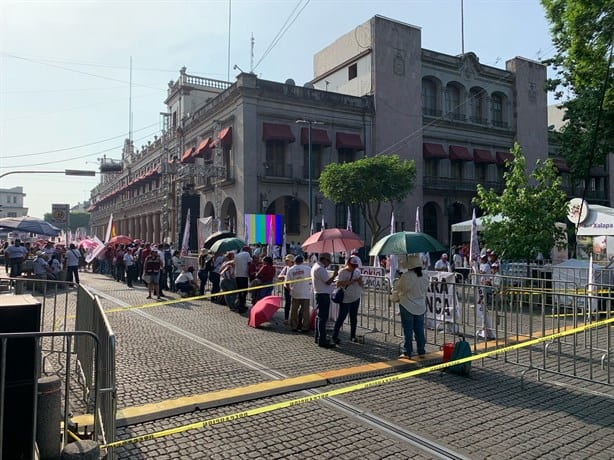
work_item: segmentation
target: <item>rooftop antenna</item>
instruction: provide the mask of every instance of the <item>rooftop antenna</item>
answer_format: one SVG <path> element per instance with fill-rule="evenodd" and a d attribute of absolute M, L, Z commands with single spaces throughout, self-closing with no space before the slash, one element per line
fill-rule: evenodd
<path fill-rule="evenodd" d="M 464 54 L 465 52 L 464 39 L 464 0 L 461 0 L 461 54 L 465 55 Z"/>
<path fill-rule="evenodd" d="M 132 110 L 132 59 L 132 55 L 130 58 L 129 86 L 129 129 L 128 138 L 130 142 L 131 144 L 132 142 L 133 123 Z"/>
<path fill-rule="evenodd" d="M 232 0 L 229 0 L 228 21 L 228 39 L 227 60 L 227 81 L 230 81 L 230 64 L 231 42 L 231 12 Z"/>
<path fill-rule="evenodd" d="M 254 52 L 255 40 L 252 32 L 250 43 L 251 44 L 250 57 L 250 73 L 253 73 L 254 67 Z"/>

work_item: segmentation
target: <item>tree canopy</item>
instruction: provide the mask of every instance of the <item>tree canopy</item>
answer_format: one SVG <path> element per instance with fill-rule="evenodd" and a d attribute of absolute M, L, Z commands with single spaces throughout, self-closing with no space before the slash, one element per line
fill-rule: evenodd
<path fill-rule="evenodd" d="M 549 82 L 550 89 L 556 90 L 556 95 L 566 112 L 564 119 L 568 122 L 561 130 L 559 137 L 560 151 L 569 164 L 574 179 L 584 179 L 591 165 L 602 165 L 606 155 L 613 150 L 614 140 L 614 80 L 612 76 L 612 52 L 614 33 L 614 0 L 541 0 L 550 23 L 553 42 L 556 48 L 556 56 L 544 62 L 553 66 L 557 73 Z"/>
<path fill-rule="evenodd" d="M 564 222 L 567 208 L 567 197 L 560 187 L 560 179 L 551 159 L 537 161 L 536 169 L 528 177 L 525 168 L 525 158 L 517 144 L 510 150 L 514 159 L 506 164 L 507 169 L 504 175 L 505 188 L 499 196 L 493 189 L 486 190 L 481 184 L 477 185 L 477 195 L 472 201 L 485 213 L 484 220 L 483 242 L 508 260 L 533 260 L 537 254 L 542 253 L 547 257 L 554 245 L 561 245 L 564 240 L 564 230 L 556 226 L 556 222 Z M 504 218 L 496 223 L 488 217 L 500 214 Z"/>
<path fill-rule="evenodd" d="M 402 160 L 396 155 L 375 155 L 377 156 L 363 158 L 353 162 L 343 163 L 331 163 L 321 172 L 319 187 L 324 196 L 337 204 L 341 203 L 358 205 L 362 215 L 370 230 L 372 239 L 371 245 L 377 240 L 384 230 L 379 217 L 383 203 L 390 203 L 403 200 L 415 186 L 416 168 L 413 160 Z"/>

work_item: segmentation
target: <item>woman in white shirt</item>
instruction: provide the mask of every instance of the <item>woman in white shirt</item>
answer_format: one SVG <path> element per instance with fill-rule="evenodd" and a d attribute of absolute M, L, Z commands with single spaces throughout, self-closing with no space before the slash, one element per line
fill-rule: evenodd
<path fill-rule="evenodd" d="M 363 281 L 359 267 L 360 261 L 357 256 L 351 256 L 348 260 L 345 266 L 338 274 L 336 285 L 339 288 L 343 288 L 345 292 L 339 309 L 339 313 L 335 323 L 332 338 L 337 345 L 340 341 L 338 336 L 340 330 L 349 312 L 350 322 L 350 341 L 357 342 L 356 334 L 357 326 L 357 315 L 362 293 Z"/>
<path fill-rule="evenodd" d="M 400 268 L 405 268 L 406 270 L 396 282 L 394 288 L 398 295 L 399 301 L 401 320 L 404 333 L 404 342 L 400 358 L 410 358 L 413 350 L 412 341 L 415 334 L 418 356 L 422 356 L 426 354 L 425 347 L 426 342 L 424 330 L 424 315 L 426 311 L 426 294 L 428 285 L 428 281 L 422 272 L 422 262 L 418 256 L 407 256 L 404 261 L 399 262 Z"/>

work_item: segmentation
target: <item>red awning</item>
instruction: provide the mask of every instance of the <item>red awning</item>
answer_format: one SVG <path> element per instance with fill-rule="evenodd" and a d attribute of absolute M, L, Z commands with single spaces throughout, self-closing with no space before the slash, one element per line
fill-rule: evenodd
<path fill-rule="evenodd" d="M 473 152 L 473 159 L 475 163 L 495 163 L 495 160 L 490 151 L 491 150 L 479 149 L 474 149 Z"/>
<path fill-rule="evenodd" d="M 207 149 L 212 147 L 212 140 L 209 136 L 200 142 L 195 151 L 193 155 L 193 156 L 197 156 L 204 152 Z"/>
<path fill-rule="evenodd" d="M 364 150 L 364 145 L 359 134 L 336 132 L 336 149 L 350 149 L 359 151 Z"/>
<path fill-rule="evenodd" d="M 571 170 L 564 159 L 556 158 L 554 158 L 553 161 L 554 166 L 556 167 L 559 172 L 568 172 Z"/>
<path fill-rule="evenodd" d="M 509 162 L 513 161 L 513 154 L 506 152 L 497 151 L 496 154 L 496 162 L 499 164 L 503 165 L 507 162 Z"/>
<path fill-rule="evenodd" d="M 326 130 L 321 129 L 317 129 L 311 128 L 311 141 L 312 145 L 318 145 L 326 147 L 332 145 L 331 141 Z M 308 145 L 309 141 L 309 128 L 305 127 L 301 127 L 301 145 Z"/>
<path fill-rule="evenodd" d="M 183 154 L 181 158 L 181 162 L 184 163 L 192 163 L 194 162 L 194 158 L 192 156 L 193 151 L 195 150 L 194 147 L 189 147 L 191 148 L 186 149 Z"/>
<path fill-rule="evenodd" d="M 450 160 L 457 161 L 473 161 L 473 156 L 469 152 L 469 150 L 465 147 L 454 145 L 449 145 Z"/>
<path fill-rule="evenodd" d="M 292 133 L 290 126 L 283 124 L 263 123 L 263 141 L 281 141 L 290 143 L 295 142 L 296 139 Z"/>
<path fill-rule="evenodd" d="M 218 137 L 219 143 L 223 146 L 228 146 L 232 145 L 232 127 L 227 127 L 223 129 L 222 129 Z"/>
<path fill-rule="evenodd" d="M 431 143 L 423 143 L 423 158 L 428 159 L 433 159 L 448 158 L 448 155 L 441 144 Z"/>

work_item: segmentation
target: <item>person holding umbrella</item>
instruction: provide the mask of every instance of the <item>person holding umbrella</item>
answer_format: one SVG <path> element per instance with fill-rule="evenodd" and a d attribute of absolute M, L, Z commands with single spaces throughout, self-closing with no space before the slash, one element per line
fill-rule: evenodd
<path fill-rule="evenodd" d="M 414 255 L 409 255 L 399 260 L 399 267 L 406 270 L 396 282 L 394 288 L 398 295 L 399 301 L 401 320 L 404 333 L 404 342 L 402 349 L 401 359 L 406 359 L 411 357 L 413 349 L 412 344 L 414 334 L 415 335 L 417 346 L 417 352 L 418 356 L 422 356 L 426 354 L 425 347 L 426 342 L 424 330 L 424 315 L 426 311 L 426 294 L 428 285 L 428 281 L 422 272 L 422 263 L 419 257 Z"/>
<path fill-rule="evenodd" d="M 357 343 L 356 333 L 357 327 L 357 315 L 362 294 L 363 282 L 359 266 L 360 260 L 357 256 L 353 255 L 348 260 L 346 264 L 339 273 L 336 282 L 336 286 L 344 289 L 345 293 L 342 301 L 340 305 L 339 314 L 335 323 L 332 338 L 335 344 L 339 343 L 339 332 L 349 312 L 350 322 L 350 341 Z"/>

